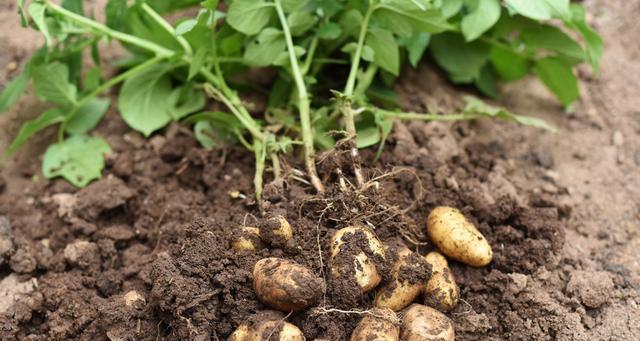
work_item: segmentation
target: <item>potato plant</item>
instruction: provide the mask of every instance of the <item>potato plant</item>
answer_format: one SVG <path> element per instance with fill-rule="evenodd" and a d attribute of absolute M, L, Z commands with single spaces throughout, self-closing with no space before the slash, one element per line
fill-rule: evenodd
<path fill-rule="evenodd" d="M 497 98 L 499 81 L 514 81 L 535 73 L 566 107 L 578 98 L 578 83 L 573 71 L 578 64 L 588 61 L 596 72 L 603 47 L 600 37 L 587 25 L 585 10 L 579 5 L 563 0 L 240 0 L 221 2 L 217 0 L 140 1 L 108 0 L 105 10 L 105 22 L 97 21 L 80 0 L 35 0 L 26 5 L 24 0 L 16 0 L 23 25 L 40 30 L 46 43 L 24 66 L 24 72 L 9 83 L 0 96 L 0 112 L 15 104 L 31 83 L 37 97 L 51 106 L 38 117 L 25 122 L 11 145 L 4 151 L 5 157 L 15 152 L 31 137 L 46 127 L 58 125 L 58 139 L 45 152 L 42 170 L 46 178 L 63 177 L 79 188 L 100 177 L 109 146 L 104 139 L 91 134 L 111 105 L 115 105 L 123 120 L 133 129 L 148 137 L 174 121 L 192 125 L 197 139 L 208 148 L 235 141 L 255 153 L 256 163 L 254 180 L 256 196 L 260 196 L 265 169 L 271 169 L 275 177 L 282 176 L 280 157 L 299 149 L 304 157 L 309 183 L 320 193 L 325 188 L 316 170 L 315 150 L 335 148 L 338 139 L 351 146 L 354 176 L 359 187 L 366 181 L 359 165 L 358 149 L 378 145 L 380 151 L 396 119 L 427 120 L 466 120 L 490 116 L 552 130 L 543 120 L 523 117 L 470 98 L 460 114 L 415 113 L 398 111 L 392 86 L 405 63 L 415 67 L 427 53 L 455 84 L 472 84 L 484 95 Z M 101 46 L 119 43 L 129 54 L 110 65 L 102 65 Z M 272 68 L 276 74 L 265 87 L 239 76 L 254 68 Z M 256 113 L 239 92 L 268 93 L 266 110 Z M 197 15 L 168 22 L 162 15 L 193 6 L 201 6 Z M 207 98 L 222 103 L 225 111 L 208 111 Z M 106 96 L 116 86 L 115 96 Z M 107 71 L 116 66 L 117 74 Z"/>

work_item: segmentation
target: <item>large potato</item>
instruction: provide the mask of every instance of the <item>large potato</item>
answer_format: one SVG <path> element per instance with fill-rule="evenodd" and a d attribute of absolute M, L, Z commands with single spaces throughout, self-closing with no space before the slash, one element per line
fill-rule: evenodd
<path fill-rule="evenodd" d="M 426 279 L 429 275 L 429 270 L 425 261 L 418 255 L 403 246 L 397 249 L 397 257 L 392 269 L 392 280 L 377 289 L 374 305 L 379 308 L 387 308 L 396 311 L 403 309 L 413 302 L 423 289 Z"/>
<path fill-rule="evenodd" d="M 374 309 L 371 314 L 367 314 L 353 331 L 351 336 L 350 341 L 395 341 L 399 340 L 399 331 L 397 326 L 392 322 L 395 317 L 395 313 L 388 309 Z M 388 315 L 388 319 L 384 317 Z"/>
<path fill-rule="evenodd" d="M 485 238 L 476 228 L 472 223 L 468 221 L 460 211 L 454 208 L 441 206 L 443 207 L 436 207 L 429 215 L 427 221 L 427 231 L 430 238 L 442 253 L 446 256 L 472 266 L 479 267 L 484 266 L 490 263 L 493 255 L 491 247 Z"/>
<path fill-rule="evenodd" d="M 300 310 L 305 308 L 317 302 L 323 293 L 325 284 L 321 278 L 316 276 L 313 272 L 305 267 L 294 262 L 278 258 L 266 258 L 257 262 L 254 267 L 253 274 L 253 283 L 256 294 L 261 301 L 274 308 L 286 312 Z"/>
<path fill-rule="evenodd" d="M 450 311 L 457 305 L 459 297 L 459 288 L 449 267 L 446 258 L 438 252 L 434 251 L 425 256 L 426 261 L 432 266 L 432 274 L 424 288 L 424 301 L 425 305 L 432 307 L 444 312 Z"/>
<path fill-rule="evenodd" d="M 232 248 L 237 251 L 253 251 L 257 249 L 262 247 L 262 243 L 260 239 L 260 230 L 255 227 L 242 227 L 242 228 L 239 234 L 231 244 Z"/>
<path fill-rule="evenodd" d="M 350 226 L 337 231 L 334 235 L 331 242 L 331 259 L 332 257 L 331 272 L 332 276 L 336 278 L 344 276 L 353 276 L 353 278 L 363 293 L 370 291 L 378 285 L 382 279 L 376 266 L 376 261 L 383 261 L 385 258 L 385 253 L 383 245 L 372 231 L 366 227 L 354 226 Z M 379 258 L 377 260 L 373 259 L 375 257 Z"/>
<path fill-rule="evenodd" d="M 447 316 L 432 308 L 417 304 L 413 304 L 406 310 L 402 321 L 401 330 L 401 340 L 406 341 L 454 341 L 455 336 L 452 322 Z"/>
<path fill-rule="evenodd" d="M 230 341 L 249 341 L 248 337 L 250 332 L 249 326 L 246 324 L 242 324 L 231 334 L 227 340 Z"/>

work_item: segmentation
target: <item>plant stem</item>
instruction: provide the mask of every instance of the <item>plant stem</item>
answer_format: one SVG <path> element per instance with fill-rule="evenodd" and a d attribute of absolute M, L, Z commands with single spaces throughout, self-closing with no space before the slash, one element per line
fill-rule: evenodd
<path fill-rule="evenodd" d="M 376 64 L 370 63 L 367 68 L 363 76 L 359 81 L 354 92 L 354 97 L 357 99 L 362 98 L 365 94 L 366 90 L 370 87 L 379 68 Z"/>
<path fill-rule="evenodd" d="M 184 37 L 177 35 L 174 27 L 170 24 L 159 14 L 150 6 L 146 3 L 142 3 L 141 8 L 157 23 L 166 31 L 172 36 L 176 39 L 176 40 L 181 46 L 185 52 L 189 56 L 193 55 L 193 51 L 190 45 Z"/>
<path fill-rule="evenodd" d="M 449 121 L 472 120 L 481 117 L 480 115 L 468 114 L 455 114 L 443 115 L 422 113 L 408 112 L 400 112 L 371 107 L 371 110 L 389 117 L 402 120 L 411 120 L 434 121 Z"/>
<path fill-rule="evenodd" d="M 80 108 L 86 104 L 91 100 L 105 91 L 129 78 L 141 73 L 165 59 L 161 57 L 155 57 L 133 68 L 110 79 L 98 87 L 78 101 L 74 109 L 66 116 L 59 129 L 58 136 L 61 143 L 64 138 L 64 133 L 68 124 L 75 116 Z"/>
<path fill-rule="evenodd" d="M 277 13 L 285 36 L 293 77 L 296 84 L 298 95 L 298 104 L 301 123 L 303 141 L 305 153 L 305 162 L 308 174 L 313 185 L 318 192 L 324 192 L 324 187 L 317 174 L 315 162 L 315 155 L 313 134 L 311 126 L 310 115 L 310 102 L 304 81 L 295 52 L 293 41 L 283 9 L 281 4 L 281 0 L 274 0 Z"/>
<path fill-rule="evenodd" d="M 96 31 L 117 40 L 145 49 L 154 53 L 160 57 L 168 57 L 174 55 L 176 52 L 162 46 L 147 40 L 131 35 L 111 29 L 107 26 L 90 19 L 67 10 L 60 6 L 47 0 L 45 4 L 49 10 L 69 18 L 81 25 Z"/>
<path fill-rule="evenodd" d="M 368 29 L 369 22 L 372 15 L 376 8 L 376 6 L 370 5 L 367 11 L 363 21 L 359 35 L 357 46 L 354 55 L 350 71 L 344 93 L 347 97 L 351 97 L 353 94 L 358 71 L 365 40 Z"/>
<path fill-rule="evenodd" d="M 317 48 L 319 40 L 317 37 L 314 37 L 311 43 L 306 57 L 305 62 L 303 65 L 301 72 L 303 75 L 307 75 L 310 69 L 312 63 L 314 59 L 315 52 Z"/>

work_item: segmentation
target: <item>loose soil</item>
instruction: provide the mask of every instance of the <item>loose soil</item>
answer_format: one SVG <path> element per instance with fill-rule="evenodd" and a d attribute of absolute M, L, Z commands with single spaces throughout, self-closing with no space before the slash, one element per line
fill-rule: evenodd
<path fill-rule="evenodd" d="M 79 191 L 61 180 L 41 181 L 39 156 L 54 132 L 48 130 L 22 151 L 2 171 L 0 207 L 0 340 L 224 340 L 240 323 L 256 321 L 268 308 L 257 299 L 252 285 L 253 264 L 264 257 L 281 257 L 302 264 L 327 281 L 327 289 L 314 307 L 291 315 L 286 319 L 303 330 L 307 339 L 345 340 L 362 317 L 358 311 L 372 308 L 373 294 L 360 295 L 348 281 L 333 278 L 327 268 L 345 259 L 330 260 L 329 242 L 334 230 L 354 224 L 369 225 L 386 244 L 403 244 L 423 254 L 433 249 L 425 235 L 426 216 L 435 205 L 459 207 L 487 238 L 494 248 L 494 260 L 488 267 L 479 269 L 452 262 L 452 270 L 461 289 L 461 303 L 450 314 L 459 340 L 636 340 L 640 333 L 640 264 L 638 260 L 640 217 L 640 117 L 638 44 L 640 4 L 628 2 L 585 1 L 608 45 L 599 80 L 586 71 L 580 73 L 584 97 L 573 113 L 564 113 L 536 81 L 528 80 L 504 88 L 502 104 L 519 113 L 540 116 L 560 126 L 562 133 L 554 135 L 506 123 L 480 122 L 447 124 L 414 122 L 397 124 L 380 160 L 372 162 L 373 152 L 365 152 L 369 185 L 362 191 L 343 192 L 333 185 L 325 196 L 314 195 L 305 184 L 291 177 L 267 185 L 263 204 L 251 200 L 253 164 L 252 155 L 233 146 L 211 151 L 200 149 L 189 131 L 175 124 L 148 141 L 129 131 L 113 111 L 96 131 L 112 145 L 104 178 Z M 428 61 L 416 71 L 407 70 L 397 88 L 406 110 L 449 109 L 458 107 L 461 91 L 447 84 Z M 0 86 L 15 75 L 39 40 L 9 35 L 19 25 L 12 0 L 0 5 L 0 59 Z M 270 227 L 274 216 L 284 215 L 292 226 L 294 238 L 285 244 L 274 235 L 256 252 L 234 252 L 229 246 L 245 226 Z M 42 108 L 30 97 L 1 119 L 3 147 L 14 133 L 19 123 Z M 320 169 L 328 184 L 335 183 L 335 166 L 349 167 L 334 153 L 322 156 Z M 365 251 L 362 237 L 354 233 L 355 247 Z M 393 260 L 371 259 L 383 269 Z M 296 160 L 288 160 L 288 170 L 301 169 Z"/>

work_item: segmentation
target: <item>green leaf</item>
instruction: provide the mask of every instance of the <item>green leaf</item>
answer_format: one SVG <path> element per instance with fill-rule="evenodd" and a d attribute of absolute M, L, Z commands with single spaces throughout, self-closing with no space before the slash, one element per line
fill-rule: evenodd
<path fill-rule="evenodd" d="M 268 23 L 274 13 L 274 5 L 263 0 L 234 0 L 228 10 L 227 21 L 234 29 L 248 35 L 254 35 L 260 32 Z"/>
<path fill-rule="evenodd" d="M 466 41 L 471 41 L 476 39 L 492 27 L 497 22 L 500 17 L 501 11 L 501 7 L 498 0 L 476 0 L 477 5 L 474 10 L 468 14 L 464 16 L 461 22 L 461 29 Z"/>
<path fill-rule="evenodd" d="M 603 51 L 603 40 L 594 30 L 590 28 L 586 21 L 586 13 L 584 8 L 577 4 L 571 4 L 572 18 L 572 23 L 582 35 L 586 45 L 586 52 L 587 58 L 593 69 L 596 74 L 599 72 L 599 64 Z"/>
<path fill-rule="evenodd" d="M 551 51 L 557 52 L 571 58 L 579 60 L 583 60 L 586 58 L 585 53 L 579 44 L 566 34 L 559 29 L 555 27 L 547 25 L 538 25 L 524 29 L 522 33 L 522 40 L 526 43 L 528 48 L 533 49 L 545 49 Z"/>
<path fill-rule="evenodd" d="M 40 99 L 59 104 L 67 105 L 69 104 L 74 105 L 76 102 L 77 91 L 76 86 L 70 83 L 69 78 L 69 71 L 67 65 L 59 63 L 53 63 L 36 67 L 33 72 L 33 81 L 36 94 Z"/>
<path fill-rule="evenodd" d="M 447 1 L 442 1 L 442 5 L 441 5 L 440 9 L 444 18 L 450 18 L 454 16 L 459 13 L 462 8 L 463 4 L 463 0 L 445 0 Z"/>
<path fill-rule="evenodd" d="M 479 75 L 474 81 L 475 86 L 484 94 L 494 99 L 498 97 L 498 93 L 496 85 L 497 83 L 497 76 L 491 65 L 492 64 L 487 63 L 481 70 Z"/>
<path fill-rule="evenodd" d="M 532 63 L 528 59 L 517 53 L 514 50 L 505 48 L 498 46 L 493 46 L 491 50 L 490 58 L 493 66 L 500 78 L 506 81 L 514 81 L 522 78 L 528 74 Z"/>
<path fill-rule="evenodd" d="M 569 7 L 569 0 L 505 0 L 506 6 L 514 12 L 526 17 L 536 20 L 549 20 L 555 17 L 565 20 L 570 18 L 571 14 Z"/>
<path fill-rule="evenodd" d="M 408 36 L 416 32 L 439 33 L 453 28 L 446 20 L 440 11 L 431 9 L 425 10 L 421 9 L 412 2 L 404 0 L 385 0 L 380 3 L 377 10 L 373 14 L 372 20 L 379 25 L 401 36 Z"/>
<path fill-rule="evenodd" d="M 488 60 L 490 51 L 490 46 L 480 41 L 466 42 L 461 34 L 446 33 L 433 36 L 430 47 L 433 56 L 436 61 L 442 68 L 448 72 L 452 80 L 457 83 L 469 83 L 479 77 L 480 71 Z"/>
<path fill-rule="evenodd" d="M 308 12 L 304 11 L 295 11 L 288 16 L 287 20 L 291 33 L 294 37 L 302 35 L 310 29 L 316 24 L 318 20 L 315 16 Z"/>
<path fill-rule="evenodd" d="M 0 114 L 6 110 L 19 100 L 24 93 L 29 83 L 30 77 L 29 73 L 25 71 L 23 73 L 16 77 L 7 84 L 0 94 Z"/>
<path fill-rule="evenodd" d="M 100 178 L 104 165 L 104 155 L 112 151 L 106 141 L 100 138 L 76 135 L 60 143 L 53 144 L 49 146 L 44 156 L 42 168 L 43 173 L 46 178 L 50 179 L 58 177 L 63 177 L 72 184 L 78 187 L 84 187 L 92 181 Z"/>
<path fill-rule="evenodd" d="M 132 128 L 143 133 L 146 136 L 163 127 L 171 121 L 171 116 L 169 107 L 172 90 L 170 79 L 166 74 L 169 70 L 166 66 L 155 67 L 148 71 L 132 77 L 125 81 L 121 90 L 118 102 L 118 107 L 121 113 L 123 120 Z"/>
<path fill-rule="evenodd" d="M 93 67 L 87 71 L 85 75 L 84 82 L 83 80 L 84 91 L 91 91 L 95 89 L 99 86 L 101 82 L 102 72 L 101 68 L 97 67 Z"/>
<path fill-rule="evenodd" d="M 340 37 L 342 33 L 342 29 L 341 28 L 338 24 L 331 22 L 327 22 L 322 24 L 321 24 L 319 28 L 318 27 L 317 35 L 320 39 L 331 40 L 332 40 L 336 39 Z"/>
<path fill-rule="evenodd" d="M 26 11 L 24 9 L 24 4 L 25 0 L 17 0 L 18 11 L 21 21 L 21 26 L 26 28 L 27 26 L 28 28 L 28 19 Z"/>
<path fill-rule="evenodd" d="M 108 109 L 111 101 L 107 98 L 94 98 L 78 109 L 74 116 L 68 122 L 66 128 L 66 132 L 71 135 L 84 134 L 96 127 Z"/>
<path fill-rule="evenodd" d="M 501 107 L 492 106 L 472 96 L 464 96 L 465 106 L 462 112 L 466 115 L 479 116 L 485 116 L 489 118 L 495 118 L 519 123 L 524 125 L 538 128 L 553 132 L 557 132 L 557 129 L 543 120 L 538 118 L 527 116 L 517 115 Z"/>
<path fill-rule="evenodd" d="M 105 9 L 106 15 L 106 23 L 108 27 L 115 29 L 122 29 L 126 25 L 127 9 L 127 0 L 109 0 L 106 5 Z"/>
<path fill-rule="evenodd" d="M 209 121 L 204 120 L 202 121 L 198 121 L 194 126 L 194 132 L 196 140 L 206 149 L 210 149 L 216 146 L 218 144 L 214 138 L 215 134 L 214 129 L 212 125 Z"/>
<path fill-rule="evenodd" d="M 555 57 L 547 57 L 536 61 L 534 67 L 534 71 L 543 83 L 553 92 L 563 105 L 567 106 L 579 98 L 579 90 L 576 76 L 573 74 L 571 66 L 562 59 Z"/>
<path fill-rule="evenodd" d="M 201 6 L 204 8 L 215 11 L 217 9 L 219 2 L 218 0 L 206 0 L 201 2 Z"/>
<path fill-rule="evenodd" d="M 369 46 L 368 45 L 364 45 L 362 51 L 362 53 L 361 58 L 364 60 L 369 62 L 373 62 L 375 57 L 375 53 L 373 49 Z M 357 43 L 353 42 L 352 42 L 342 47 L 341 51 L 352 55 L 354 54 L 357 48 Z"/>
<path fill-rule="evenodd" d="M 374 63 L 383 69 L 397 76 L 399 73 L 400 64 L 399 57 L 399 49 L 394 37 L 390 31 L 374 27 L 369 29 L 366 40 L 366 45 L 370 47 L 374 52 Z"/>
<path fill-rule="evenodd" d="M 184 34 L 193 30 L 198 23 L 198 20 L 194 19 L 188 19 L 181 22 L 176 26 L 175 31 L 176 35 L 179 36 L 184 35 Z"/>
<path fill-rule="evenodd" d="M 381 141 L 382 138 L 381 133 L 379 128 L 375 126 L 368 126 L 358 130 L 356 138 L 356 144 L 358 149 L 366 148 L 374 145 Z"/>
<path fill-rule="evenodd" d="M 423 32 L 413 34 L 413 35 L 408 38 L 404 39 L 403 42 L 407 50 L 410 63 L 414 68 L 417 67 L 425 52 L 430 42 L 431 36 L 429 33 Z"/>
<path fill-rule="evenodd" d="M 191 80 L 194 76 L 198 74 L 205 63 L 207 58 L 208 50 L 206 47 L 200 47 L 196 52 L 193 57 L 192 62 L 189 66 L 188 76 L 188 80 Z"/>
<path fill-rule="evenodd" d="M 35 134 L 45 128 L 56 123 L 61 123 L 64 119 L 64 112 L 58 108 L 53 108 L 47 110 L 35 119 L 27 121 L 23 124 L 10 146 L 5 150 L 5 155 L 12 155 L 16 151 L 30 138 Z"/>
<path fill-rule="evenodd" d="M 83 0 L 63 0 L 62 3 L 63 7 L 77 14 L 83 15 L 84 14 L 83 5 Z"/>
<path fill-rule="evenodd" d="M 244 58 L 249 64 L 261 67 L 271 65 L 285 49 L 286 44 L 284 34 L 280 30 L 273 28 L 266 28 L 254 39 L 250 42 L 245 51 Z"/>
<path fill-rule="evenodd" d="M 51 47 L 53 41 L 51 36 L 45 19 L 45 15 L 46 7 L 43 3 L 34 2 L 29 5 L 28 11 L 38 29 L 41 31 L 44 36 L 46 44 Z"/>
<path fill-rule="evenodd" d="M 343 31 L 346 36 L 350 36 L 357 37 L 359 33 L 363 20 L 363 15 L 357 10 L 353 9 L 344 13 L 341 17 L 339 21 L 340 26 L 341 26 Z"/>
<path fill-rule="evenodd" d="M 290 13 L 300 9 L 301 8 L 305 6 L 309 3 L 309 0 L 281 0 L 281 3 L 283 8 L 286 13 Z"/>

